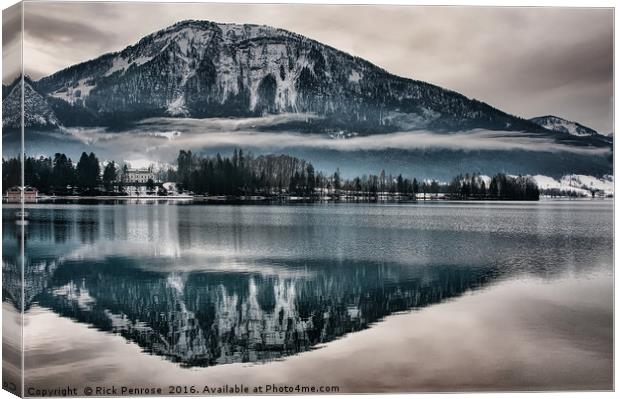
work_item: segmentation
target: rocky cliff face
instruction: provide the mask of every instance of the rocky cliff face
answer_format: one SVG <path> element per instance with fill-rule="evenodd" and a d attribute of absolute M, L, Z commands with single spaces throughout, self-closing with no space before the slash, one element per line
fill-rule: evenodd
<path fill-rule="evenodd" d="M 291 32 L 266 26 L 225 24 L 202 21 L 183 21 L 148 36 L 119 52 L 106 54 L 96 59 L 67 68 L 37 82 L 36 89 L 48 96 L 48 102 L 60 120 L 67 125 L 112 125 L 151 116 L 188 116 L 193 117 L 250 116 L 291 112 L 316 114 L 312 128 L 318 130 L 346 130 L 364 133 L 412 129 L 461 130 L 476 128 L 511 130 L 544 131 L 539 125 L 502 112 L 486 104 L 427 83 L 395 76 L 368 62 Z"/>

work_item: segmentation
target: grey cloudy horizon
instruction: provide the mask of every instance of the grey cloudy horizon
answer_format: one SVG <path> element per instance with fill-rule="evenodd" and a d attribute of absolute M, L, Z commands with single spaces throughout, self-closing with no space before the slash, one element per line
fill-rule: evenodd
<path fill-rule="evenodd" d="M 264 24 L 293 31 L 369 61 L 394 74 L 435 84 L 485 102 L 508 113 L 527 118 L 550 114 L 578 122 L 604 133 L 613 131 L 613 9 L 596 8 L 532 8 L 333 5 L 174 3 L 30 3 L 25 3 L 24 57 L 26 73 L 36 79 L 77 63 L 125 48 L 151 33 L 185 19 L 202 19 L 216 22 Z"/>

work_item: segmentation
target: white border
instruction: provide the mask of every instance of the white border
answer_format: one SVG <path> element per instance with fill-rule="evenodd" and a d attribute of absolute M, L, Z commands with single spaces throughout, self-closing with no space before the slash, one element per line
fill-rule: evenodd
<path fill-rule="evenodd" d="M 618 30 L 615 24 L 617 13 L 614 1 L 606 0 L 592 0 L 588 1 L 580 0 L 524 0 L 520 1 L 466 0 L 437 1 L 401 0 L 331 0 L 277 0 L 261 1 L 251 0 L 233 1 L 229 0 L 209 1 L 200 0 L 194 2 L 215 3 L 262 3 L 283 4 L 287 3 L 298 4 L 371 4 L 394 5 L 424 5 L 447 6 L 541 6 L 572 7 L 597 7 L 614 8 L 614 78 L 618 75 L 618 64 L 615 57 L 618 52 L 618 44 L 615 39 Z M 491 399 L 502 398 L 533 398 L 541 396 L 548 398 L 563 398 L 575 399 L 596 397 L 607 398 L 616 397 L 614 392 L 556 392 L 548 393 L 534 392 L 532 393 L 482 393 L 464 394 L 396 394 L 364 395 L 367 396 L 386 399 L 397 396 L 404 397 L 411 397 L 432 398 L 441 395 L 441 398 L 462 398 L 479 397 Z M 306 395 L 297 397 L 304 398 L 359 398 L 359 395 Z M 615 250 L 620 240 L 615 233 L 615 229 L 620 219 L 618 213 L 614 212 L 614 270 L 616 265 Z M 172 0 L 131 0 L 135 2 L 166 2 L 189 3 L 192 1 Z M 619 336 L 616 326 L 616 312 L 614 311 L 614 355 Z M 618 112 L 618 104 L 614 101 L 614 136 L 618 131 L 618 125 L 616 116 Z M 615 384 L 618 384 L 620 374 L 614 357 L 614 374 Z M 0 393 L 0 399 L 16 398 L 3 389 Z M 14 0 L 3 1 L 2 8 L 6 8 L 19 2 Z M 614 295 L 614 310 L 619 309 L 618 295 Z M 614 99 L 618 88 L 618 81 L 614 79 Z M 614 287 L 618 286 L 618 275 L 614 272 Z M 615 193 L 620 193 L 618 181 L 616 178 L 615 183 Z M 282 396 L 261 396 L 265 398 L 278 398 Z M 80 2 L 80 0 L 60 0 L 67 2 Z M 616 169 L 616 158 L 614 158 L 614 173 Z M 98 2 L 116 2 L 108 1 L 94 0 Z M 616 149 L 616 143 L 614 139 L 614 154 Z M 243 397 L 246 398 L 255 398 L 255 396 Z M 179 398 L 162 396 L 166 398 Z M 614 209 L 616 204 L 614 198 Z"/>

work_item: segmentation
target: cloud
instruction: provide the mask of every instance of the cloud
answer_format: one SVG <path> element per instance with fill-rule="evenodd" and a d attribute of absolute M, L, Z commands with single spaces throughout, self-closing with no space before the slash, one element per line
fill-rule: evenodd
<path fill-rule="evenodd" d="M 559 143 L 548 137 L 538 137 L 534 134 L 526 133 L 477 130 L 449 133 L 435 133 L 427 131 L 402 132 L 336 139 L 320 134 L 305 134 L 294 132 L 265 132 L 254 129 L 261 126 L 298 119 L 299 115 L 290 114 L 258 118 L 224 119 L 181 119 L 163 118 L 151 119 L 133 129 L 121 132 L 110 132 L 102 128 L 65 128 L 63 135 L 69 135 L 97 152 L 103 151 L 125 159 L 151 159 L 155 161 L 172 161 L 181 149 L 189 149 L 193 151 L 237 147 L 272 152 L 284 151 L 290 149 L 336 150 L 341 152 L 399 150 L 428 150 L 443 149 L 463 151 L 522 151 L 556 153 L 561 152 L 585 155 L 608 155 L 609 149 L 569 145 Z"/>
<path fill-rule="evenodd" d="M 315 114 L 307 113 L 284 113 L 280 114 L 248 118 L 206 118 L 202 119 L 194 118 L 151 118 L 143 120 L 137 125 L 139 129 L 145 130 L 154 129 L 161 129 L 162 126 L 173 126 L 182 130 L 198 130 L 196 129 L 215 131 L 231 131 L 269 126 L 291 122 L 305 121 L 311 118 L 316 118 Z"/>
<path fill-rule="evenodd" d="M 214 148 L 226 146 L 254 147 L 264 149 L 309 148 L 328 149 L 342 151 L 378 151 L 392 149 L 407 150 L 430 149 L 445 149 L 471 151 L 486 150 L 499 150 L 508 151 L 519 150 L 541 152 L 566 152 L 586 154 L 605 154 L 609 152 L 607 149 L 570 146 L 556 143 L 550 139 L 527 136 L 515 136 L 514 132 L 472 131 L 448 134 L 440 134 L 424 131 L 384 134 L 343 139 L 335 139 L 320 135 L 289 133 L 272 133 L 241 131 L 235 132 L 223 132 L 200 135 L 184 135 L 173 141 L 174 145 L 181 148 Z M 166 143 L 161 145 L 165 147 L 171 144 Z M 153 149 L 160 147 L 154 145 Z"/>
<path fill-rule="evenodd" d="M 2 77 L 3 83 L 8 84 L 12 83 L 21 72 L 21 4 L 17 4 L 2 11 L 2 63 L 3 67 Z"/>
<path fill-rule="evenodd" d="M 17 4 L 2 11 L 2 45 L 5 47 L 13 42 L 21 40 L 21 4 Z"/>
<path fill-rule="evenodd" d="M 76 39 L 93 43 L 100 42 L 102 37 L 113 40 L 115 36 L 113 33 L 100 30 L 91 24 L 78 21 L 67 20 L 66 18 L 41 14 L 35 12 L 29 14 L 24 26 L 25 33 L 30 39 L 51 41 L 57 43 L 75 43 Z"/>

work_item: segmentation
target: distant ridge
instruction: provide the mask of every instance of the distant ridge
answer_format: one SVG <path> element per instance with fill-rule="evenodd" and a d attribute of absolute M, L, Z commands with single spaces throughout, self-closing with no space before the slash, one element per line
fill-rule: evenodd
<path fill-rule="evenodd" d="M 567 120 L 566 119 L 551 115 L 547 115 L 545 116 L 540 116 L 529 119 L 530 121 L 550 130 L 561 133 L 565 133 L 574 136 L 590 136 L 601 135 L 595 130 L 579 123 Z"/>

